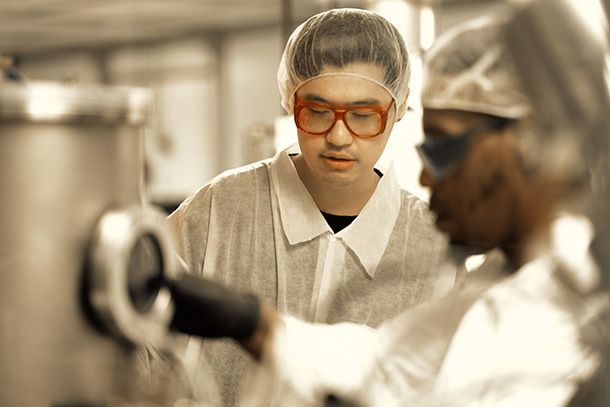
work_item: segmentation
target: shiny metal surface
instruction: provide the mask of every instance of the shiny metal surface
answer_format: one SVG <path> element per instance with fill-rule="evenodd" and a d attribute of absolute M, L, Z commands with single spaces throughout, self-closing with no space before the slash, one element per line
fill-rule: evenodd
<path fill-rule="evenodd" d="M 79 102 L 74 103 L 76 110 L 45 120 L 23 113 L 23 102 L 39 102 L 21 85 L 3 84 L 0 88 L 3 112 L 0 116 L 0 291 L 0 406 L 23 407 L 52 406 L 131 406 L 149 402 L 150 406 L 172 405 L 181 383 L 172 360 L 161 352 L 148 347 L 127 347 L 111 336 L 101 333 L 90 321 L 84 307 L 83 275 L 87 251 L 96 224 L 102 214 L 110 208 L 137 205 L 141 200 L 142 170 L 141 144 L 142 120 L 129 121 L 130 110 L 123 105 L 123 119 L 113 112 L 111 121 L 104 113 L 105 99 L 93 97 L 87 104 L 87 121 L 80 120 Z M 48 97 L 48 111 L 72 94 L 85 97 L 88 92 L 77 90 L 57 94 L 58 101 Z"/>
<path fill-rule="evenodd" d="M 163 214 L 153 208 L 135 205 L 123 210 L 112 210 L 104 213 L 96 228 L 91 246 L 87 272 L 89 276 L 88 294 L 93 308 L 108 329 L 121 338 L 134 345 L 146 345 L 162 346 L 168 334 L 168 329 L 173 313 L 170 290 L 164 285 L 165 278 L 175 270 L 174 254 L 168 236 L 162 227 Z"/>
<path fill-rule="evenodd" d="M 143 88 L 115 87 L 110 88 L 92 84 L 86 85 L 74 85 L 40 81 L 28 82 L 24 85 L 11 83 L 2 84 L 0 95 L 0 117 L 3 121 L 14 120 L 26 120 L 30 122 L 69 123 L 90 121 L 98 124 L 125 123 L 136 126 L 146 123 L 151 112 L 151 90 Z"/>

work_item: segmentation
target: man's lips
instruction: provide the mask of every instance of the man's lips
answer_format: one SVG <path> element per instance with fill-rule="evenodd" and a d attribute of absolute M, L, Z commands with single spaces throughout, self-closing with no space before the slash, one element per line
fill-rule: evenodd
<path fill-rule="evenodd" d="M 342 169 L 351 166 L 355 161 L 354 159 L 348 156 L 342 155 L 328 154 L 326 155 L 322 155 L 323 160 L 330 166 L 335 168 Z"/>
<path fill-rule="evenodd" d="M 350 157 L 346 155 L 338 154 L 324 154 L 321 156 L 327 159 L 330 159 L 346 161 L 353 161 L 353 158 Z"/>

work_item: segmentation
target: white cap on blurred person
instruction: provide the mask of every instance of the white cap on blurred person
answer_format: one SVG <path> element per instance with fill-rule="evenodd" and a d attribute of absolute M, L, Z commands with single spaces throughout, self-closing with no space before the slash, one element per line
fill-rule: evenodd
<path fill-rule="evenodd" d="M 406 110 L 406 101 L 409 91 L 410 70 L 409 55 L 402 35 L 390 22 L 380 15 L 372 11 L 345 8 L 331 10 L 315 15 L 295 29 L 288 41 L 281 60 L 277 75 L 282 104 L 288 114 L 292 114 L 294 107 L 294 96 L 297 89 L 307 81 L 323 76 L 338 75 L 348 75 L 366 78 L 385 88 L 397 103 L 397 120 L 403 116 Z"/>
<path fill-rule="evenodd" d="M 498 16 L 485 16 L 454 27 L 446 32 L 437 40 L 426 54 L 424 60 L 424 72 L 421 96 L 422 108 L 451 109 L 483 113 L 506 118 L 522 119 L 529 115 L 531 107 L 527 97 L 519 91 L 521 85 L 511 68 L 511 63 L 501 40 L 503 33 L 503 22 Z"/>

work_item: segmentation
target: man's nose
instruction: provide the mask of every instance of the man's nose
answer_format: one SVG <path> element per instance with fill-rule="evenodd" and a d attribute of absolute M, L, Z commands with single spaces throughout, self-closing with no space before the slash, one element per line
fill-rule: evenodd
<path fill-rule="evenodd" d="M 424 187 L 431 187 L 433 186 L 435 181 L 433 176 L 429 174 L 429 173 L 424 167 L 421 171 L 419 179 L 420 184 Z"/>
<path fill-rule="evenodd" d="M 351 144 L 353 141 L 353 136 L 346 126 L 342 119 L 338 119 L 333 126 L 326 135 L 326 139 L 329 143 L 339 147 Z"/>

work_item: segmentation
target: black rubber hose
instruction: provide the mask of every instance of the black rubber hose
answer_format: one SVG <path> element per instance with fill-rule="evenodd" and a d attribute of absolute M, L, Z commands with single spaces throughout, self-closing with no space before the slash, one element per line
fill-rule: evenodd
<path fill-rule="evenodd" d="M 257 329 L 260 319 L 260 304 L 258 298 L 251 294 L 244 294 L 233 291 L 213 281 L 188 274 L 184 274 L 181 278 L 166 282 L 170 288 L 175 307 L 175 313 L 169 329 L 204 338 L 214 338 L 229 337 L 239 341 L 249 339 Z"/>

